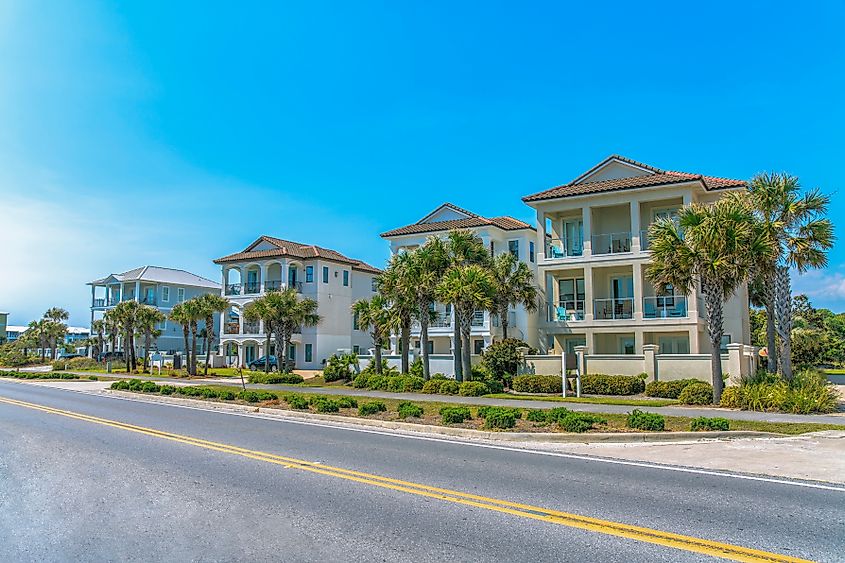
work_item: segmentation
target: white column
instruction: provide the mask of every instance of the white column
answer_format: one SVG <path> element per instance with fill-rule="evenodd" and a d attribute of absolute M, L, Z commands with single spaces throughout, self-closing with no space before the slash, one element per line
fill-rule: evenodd
<path fill-rule="evenodd" d="M 630 218 L 632 242 L 631 243 L 631 249 L 634 253 L 639 252 L 641 247 L 640 242 L 640 233 L 641 229 L 640 220 L 640 202 L 636 200 L 630 201 Z"/>
<path fill-rule="evenodd" d="M 593 320 L 594 316 L 593 280 L 593 276 L 592 267 L 588 265 L 584 265 L 585 307 L 585 321 L 589 322 Z M 593 349 L 591 345 L 589 349 Z"/>
<path fill-rule="evenodd" d="M 140 280 L 135 282 L 135 299 L 133 299 L 137 302 L 140 302 L 140 296 L 141 284 Z"/>
<path fill-rule="evenodd" d="M 698 354 L 701 352 L 699 346 L 699 337 L 697 325 L 689 330 L 689 345 L 691 354 Z"/>
<path fill-rule="evenodd" d="M 237 361 L 239 366 L 243 368 L 247 366 L 245 366 L 244 355 L 244 347 L 243 343 L 238 343 L 237 346 L 238 359 Z"/>
<path fill-rule="evenodd" d="M 535 249 L 537 263 L 541 263 L 545 259 L 546 247 L 546 215 L 544 212 L 537 210 L 537 232 L 536 251 Z"/>
<path fill-rule="evenodd" d="M 633 262 L 633 319 L 638 322 L 643 321 L 643 287 L 642 264 L 639 262 Z"/>
<path fill-rule="evenodd" d="M 591 207 L 585 205 L 582 209 L 583 237 L 584 238 L 583 245 L 583 256 L 591 256 L 592 231 L 591 220 Z"/>
<path fill-rule="evenodd" d="M 267 279 L 268 266 L 266 262 L 260 265 L 260 269 L 259 292 L 264 294 L 265 290 L 265 286 Z"/>

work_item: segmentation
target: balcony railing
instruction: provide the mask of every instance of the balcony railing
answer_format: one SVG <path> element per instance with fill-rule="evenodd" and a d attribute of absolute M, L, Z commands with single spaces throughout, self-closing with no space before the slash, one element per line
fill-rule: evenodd
<path fill-rule="evenodd" d="M 577 243 L 570 243 L 565 240 L 550 240 L 547 246 L 546 255 L 547 259 L 557 259 L 583 255 L 583 250 L 582 245 Z"/>
<path fill-rule="evenodd" d="M 617 233 L 611 233 L 592 235 L 591 240 L 592 244 L 591 249 L 592 254 L 609 254 L 626 253 L 631 251 L 631 232 L 619 232 Z"/>
<path fill-rule="evenodd" d="M 484 311 L 474 311 L 471 321 L 471 326 L 475 327 L 479 327 L 484 325 Z"/>
<path fill-rule="evenodd" d="M 264 283 L 264 292 L 280 291 L 283 287 L 281 280 L 269 280 Z"/>
<path fill-rule="evenodd" d="M 143 304 L 154 306 L 156 305 L 156 300 L 153 296 L 152 298 L 145 298 L 140 301 Z"/>
<path fill-rule="evenodd" d="M 244 289 L 243 294 L 254 294 L 259 293 L 261 285 L 258 281 L 249 281 L 244 284 L 243 289 Z"/>
<path fill-rule="evenodd" d="M 238 322 L 227 322 L 224 326 L 224 334 L 239 334 L 240 327 Z"/>
<path fill-rule="evenodd" d="M 243 322 L 243 334 L 259 334 L 260 328 L 260 323 L 256 321 L 252 322 Z"/>
<path fill-rule="evenodd" d="M 93 306 L 96 307 L 105 307 L 106 300 L 104 299 L 94 299 Z"/>
<path fill-rule="evenodd" d="M 451 314 L 443 312 L 437 312 L 435 317 L 429 320 L 428 328 L 450 328 L 452 324 Z M 421 329 L 419 321 L 414 320 L 412 324 L 412 329 L 417 331 Z"/>
<path fill-rule="evenodd" d="M 225 295 L 240 295 L 242 287 L 241 284 L 227 284 L 225 287 Z"/>
<path fill-rule="evenodd" d="M 559 322 L 580 321 L 584 320 L 585 306 L 584 300 L 567 300 L 561 301 L 556 304 L 552 303 L 549 304 L 549 320 Z"/>
<path fill-rule="evenodd" d="M 610 299 L 594 299 L 594 319 L 607 320 L 612 319 L 616 320 L 621 319 L 631 319 L 633 316 L 633 298 L 614 298 Z"/>
<path fill-rule="evenodd" d="M 676 296 L 643 297 L 643 302 L 644 306 L 643 311 L 643 316 L 648 319 L 663 318 L 679 318 L 688 316 L 687 299 L 685 296 Z"/>
<path fill-rule="evenodd" d="M 648 230 L 640 230 L 640 250 L 643 251 L 649 250 L 650 242 L 648 232 Z"/>

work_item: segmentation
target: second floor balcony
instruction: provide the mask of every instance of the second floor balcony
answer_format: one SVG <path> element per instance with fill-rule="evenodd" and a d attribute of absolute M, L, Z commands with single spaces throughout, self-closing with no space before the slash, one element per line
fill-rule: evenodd
<path fill-rule="evenodd" d="M 592 235 L 591 240 L 591 250 L 593 255 L 626 253 L 631 252 L 631 240 L 632 242 L 631 232 L 617 232 L 615 233 L 608 233 Z"/>
<path fill-rule="evenodd" d="M 634 298 L 610 298 L 608 299 L 594 299 L 594 319 L 601 320 L 608 320 L 629 319 L 633 319 L 633 312 Z"/>
<path fill-rule="evenodd" d="M 585 318 L 585 300 L 564 300 L 556 303 L 550 303 L 548 306 L 548 321 L 561 322 L 583 321 Z"/>
<path fill-rule="evenodd" d="M 687 297 L 680 295 L 669 295 L 667 296 L 643 297 L 643 318 L 648 319 L 673 318 L 682 318 L 688 316 Z"/>
<path fill-rule="evenodd" d="M 295 289 L 297 293 L 302 293 L 303 289 L 303 283 L 294 281 L 284 283 L 279 280 L 269 280 L 263 283 L 255 281 L 249 281 L 245 283 L 231 283 L 224 286 L 225 295 L 253 295 L 277 291 L 281 291 L 290 287 Z"/>

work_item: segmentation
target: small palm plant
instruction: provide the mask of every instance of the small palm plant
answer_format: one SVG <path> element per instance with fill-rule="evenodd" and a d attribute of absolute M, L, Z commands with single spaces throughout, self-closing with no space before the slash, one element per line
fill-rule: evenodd
<path fill-rule="evenodd" d="M 391 321 L 388 301 L 380 295 L 375 295 L 370 300 L 364 299 L 355 302 L 352 307 L 352 312 L 357 315 L 359 327 L 369 331 L 373 341 L 375 352 L 375 370 L 378 375 L 382 375 L 382 348 L 386 339 L 390 333 L 390 325 Z"/>
<path fill-rule="evenodd" d="M 245 307 L 244 315 L 247 320 L 263 320 L 268 339 L 265 354 L 266 359 L 265 368 L 269 370 L 269 338 L 271 331 L 275 338 L 277 359 L 280 370 L 287 373 L 291 371 L 286 351 L 290 349 L 293 335 L 304 327 L 317 326 L 322 318 L 317 314 L 318 305 L 315 300 L 307 298 L 300 298 L 295 288 L 291 287 L 281 291 L 269 293 L 252 302 Z"/>
<path fill-rule="evenodd" d="M 199 303 L 205 319 L 205 324 L 206 342 L 204 375 L 208 376 L 208 371 L 210 360 L 211 346 L 215 339 L 214 328 L 214 315 L 226 312 L 229 308 L 231 304 L 228 299 L 216 294 L 205 294 L 199 297 Z"/>
<path fill-rule="evenodd" d="M 518 260 L 511 252 L 505 252 L 493 258 L 490 270 L 495 282 L 496 292 L 490 312 L 498 317 L 502 328 L 503 338 L 507 340 L 509 323 L 508 312 L 511 307 L 521 305 L 529 312 L 537 311 L 537 290 L 534 285 L 533 274 L 527 264 Z"/>
<path fill-rule="evenodd" d="M 720 349 L 723 332 L 723 316 L 724 304 L 751 275 L 757 262 L 770 253 L 770 248 L 746 199 L 741 196 L 726 196 L 712 205 L 693 203 L 681 209 L 677 221 L 662 218 L 651 225 L 649 235 L 652 260 L 646 271 L 647 278 L 658 288 L 670 283 L 686 295 L 695 292 L 696 286 L 700 286 L 706 309 L 711 352 L 711 371 L 714 404 L 720 402 L 723 384 Z"/>
<path fill-rule="evenodd" d="M 123 346 L 127 373 L 133 372 L 137 367 L 137 363 L 134 343 L 137 326 L 137 313 L 140 306 L 138 302 L 133 300 L 129 301 L 122 301 L 113 309 L 115 318 L 119 326 L 124 338 Z"/>
<path fill-rule="evenodd" d="M 186 358 L 185 368 L 190 374 L 190 368 L 189 364 L 190 358 L 190 342 L 189 344 L 190 326 L 191 320 L 185 302 L 182 302 L 175 305 L 171 310 L 169 315 L 169 319 L 174 322 L 179 324 L 182 328 Z"/>
<path fill-rule="evenodd" d="M 144 340 L 144 350 L 143 371 L 146 372 L 148 368 L 148 362 L 152 339 L 160 335 L 160 331 L 155 326 L 165 320 L 165 315 L 156 308 L 146 305 L 141 305 L 136 312 L 137 329 L 142 333 Z"/>

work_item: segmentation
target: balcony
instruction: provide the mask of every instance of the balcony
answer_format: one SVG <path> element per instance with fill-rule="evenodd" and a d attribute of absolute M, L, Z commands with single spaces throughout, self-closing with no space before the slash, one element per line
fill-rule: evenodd
<path fill-rule="evenodd" d="M 243 294 L 255 294 L 259 293 L 261 285 L 258 281 L 247 281 L 243 286 Z"/>
<path fill-rule="evenodd" d="M 95 308 L 101 308 L 105 307 L 116 306 L 119 302 L 118 298 L 107 299 L 103 298 L 94 299 L 93 306 Z"/>
<path fill-rule="evenodd" d="M 610 233 L 591 235 L 591 251 L 593 255 L 615 254 L 631 252 L 631 232 L 619 232 L 615 233 Z"/>
<path fill-rule="evenodd" d="M 264 292 L 282 291 L 283 287 L 281 280 L 269 280 L 264 283 Z"/>
<path fill-rule="evenodd" d="M 240 295 L 242 287 L 241 284 L 227 284 L 225 287 L 225 295 Z"/>
<path fill-rule="evenodd" d="M 650 242 L 649 236 L 648 234 L 649 230 L 641 230 L 640 233 L 640 250 L 643 251 L 649 250 Z"/>
<path fill-rule="evenodd" d="M 481 327 L 484 325 L 484 321 L 485 313 L 482 311 L 474 311 L 471 321 L 471 327 Z"/>
<path fill-rule="evenodd" d="M 631 319 L 633 316 L 633 298 L 613 298 L 609 299 L 594 299 L 594 318 L 598 320 L 610 320 Z"/>
<path fill-rule="evenodd" d="M 260 324 L 257 320 L 252 322 L 243 322 L 243 334 L 259 334 L 260 328 Z"/>
<path fill-rule="evenodd" d="M 585 302 L 582 300 L 568 300 L 558 302 L 557 304 L 549 303 L 549 314 L 548 321 L 560 322 L 583 321 L 585 317 Z"/>
<path fill-rule="evenodd" d="M 224 328 L 224 334 L 229 334 L 234 335 L 239 334 L 240 328 L 239 323 L 235 321 L 236 322 L 229 322 L 225 323 Z"/>
<path fill-rule="evenodd" d="M 559 259 L 578 256 L 582 256 L 583 252 L 582 245 L 568 242 L 564 240 L 553 240 L 549 241 L 546 250 L 546 257 L 549 259 Z"/>
<path fill-rule="evenodd" d="M 643 297 L 643 317 L 647 319 L 672 318 L 682 318 L 688 316 L 687 299 L 685 296 L 676 296 Z"/>
<path fill-rule="evenodd" d="M 147 305 L 154 306 L 156 306 L 157 302 L 156 298 L 154 297 L 148 297 L 141 300 L 140 303 Z"/>

